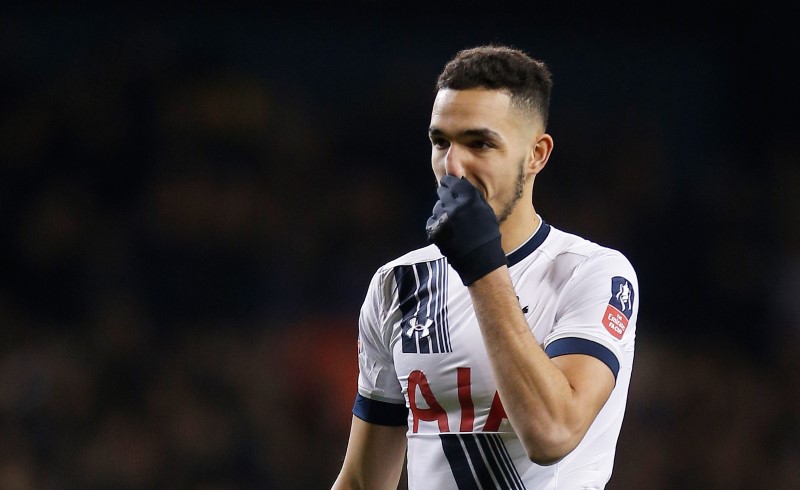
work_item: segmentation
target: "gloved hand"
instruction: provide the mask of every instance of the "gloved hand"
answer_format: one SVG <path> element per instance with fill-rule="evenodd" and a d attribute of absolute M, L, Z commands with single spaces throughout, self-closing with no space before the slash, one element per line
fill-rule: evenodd
<path fill-rule="evenodd" d="M 497 219 L 495 214 L 480 192 L 465 178 L 459 178 L 446 174 L 441 180 L 437 192 L 439 199 L 433 209 L 433 213 L 427 222 L 426 229 L 429 241 L 436 244 L 460 277 L 464 285 L 467 286 L 494 270 L 508 263 L 501 245 L 501 236 Z"/>

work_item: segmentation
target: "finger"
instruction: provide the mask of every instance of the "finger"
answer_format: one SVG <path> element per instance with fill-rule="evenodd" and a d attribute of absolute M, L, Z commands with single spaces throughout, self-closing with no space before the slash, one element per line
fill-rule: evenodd
<path fill-rule="evenodd" d="M 441 202 L 443 200 L 448 202 L 453 200 L 453 195 L 451 190 L 449 186 L 444 185 L 440 185 L 437 189 L 437 194 Z"/>
<path fill-rule="evenodd" d="M 448 214 L 445 212 L 440 215 L 431 216 L 428 220 L 426 227 L 427 236 L 429 240 L 433 240 L 435 238 L 441 240 L 445 240 L 449 238 L 452 233 Z"/>
<path fill-rule="evenodd" d="M 477 188 L 468 180 L 462 176 L 462 178 L 448 186 L 453 193 L 462 194 L 473 194 L 477 192 Z"/>
<path fill-rule="evenodd" d="M 436 202 L 432 211 L 432 217 L 434 218 L 438 217 L 444 213 L 445 211 L 445 207 L 444 203 L 440 200 Z"/>
<path fill-rule="evenodd" d="M 440 187 L 444 187 L 449 188 L 460 180 L 459 178 L 449 174 L 445 174 L 440 180 L 439 183 Z"/>

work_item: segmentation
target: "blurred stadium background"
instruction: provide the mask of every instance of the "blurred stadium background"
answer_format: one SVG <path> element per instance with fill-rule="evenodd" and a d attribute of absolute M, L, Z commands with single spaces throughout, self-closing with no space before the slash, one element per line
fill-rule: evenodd
<path fill-rule="evenodd" d="M 200 8 L 160 12 L 7 8 L 0 19 L 0 231 L 0 489 L 324 488 L 332 483 L 344 454 L 356 377 L 356 317 L 371 274 L 382 263 L 424 242 L 423 225 L 434 202 L 426 133 L 436 74 L 458 49 L 488 42 L 512 43 L 549 63 L 555 79 L 550 132 L 557 141 L 553 157 L 537 183 L 537 209 L 549 223 L 622 250 L 638 269 L 642 302 L 634 377 L 610 489 L 800 488 L 800 160 L 792 15 L 749 2 L 703 13 L 690 4 L 640 10 L 518 7 L 496 14 L 448 5 L 426 10 L 362 0 L 351 7 Z"/>

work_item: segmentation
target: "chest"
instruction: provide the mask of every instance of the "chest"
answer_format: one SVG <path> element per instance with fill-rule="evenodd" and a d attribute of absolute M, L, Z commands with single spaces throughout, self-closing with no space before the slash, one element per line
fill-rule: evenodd
<path fill-rule="evenodd" d="M 469 293 L 452 270 L 443 262 L 408 265 L 396 273 L 397 293 L 390 310 L 391 348 L 396 374 L 410 409 L 411 431 L 451 432 L 456 430 L 467 432 L 487 430 L 503 432 L 509 430 L 502 405 L 498 397 L 490 363 Z M 534 336 L 540 344 L 552 330 L 557 312 L 559 284 L 549 278 L 547 269 L 528 267 L 511 271 L 521 310 Z"/>

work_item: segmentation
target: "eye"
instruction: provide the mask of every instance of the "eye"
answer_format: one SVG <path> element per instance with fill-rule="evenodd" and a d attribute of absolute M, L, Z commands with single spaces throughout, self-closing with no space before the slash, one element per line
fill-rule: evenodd
<path fill-rule="evenodd" d="M 490 149 L 495 147 L 494 145 L 489 142 L 485 140 L 475 140 L 471 142 L 470 141 L 469 145 L 471 148 L 478 149 Z"/>
<path fill-rule="evenodd" d="M 445 149 L 449 147 L 449 142 L 446 140 L 442 138 L 431 138 L 431 143 L 433 147 L 440 150 Z"/>

